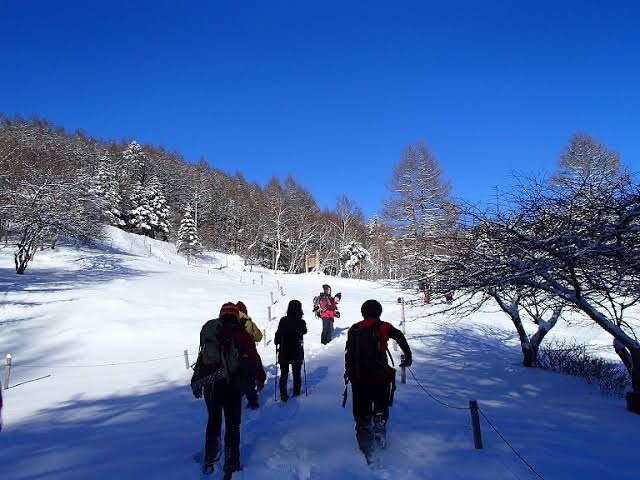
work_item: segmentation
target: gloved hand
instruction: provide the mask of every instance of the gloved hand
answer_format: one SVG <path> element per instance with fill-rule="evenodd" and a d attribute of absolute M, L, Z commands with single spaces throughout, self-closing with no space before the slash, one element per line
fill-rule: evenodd
<path fill-rule="evenodd" d="M 412 364 L 412 360 L 409 356 L 408 358 L 404 358 L 406 359 L 400 363 L 400 367 L 410 367 Z"/>
<path fill-rule="evenodd" d="M 336 318 L 340 318 L 340 313 L 337 309 L 335 312 L 335 316 Z"/>
<path fill-rule="evenodd" d="M 256 381 L 256 388 L 257 392 L 261 392 L 264 388 L 265 384 L 264 381 Z"/>
<path fill-rule="evenodd" d="M 199 399 L 202 397 L 203 391 L 202 387 L 196 387 L 192 388 L 192 391 L 194 398 Z"/>

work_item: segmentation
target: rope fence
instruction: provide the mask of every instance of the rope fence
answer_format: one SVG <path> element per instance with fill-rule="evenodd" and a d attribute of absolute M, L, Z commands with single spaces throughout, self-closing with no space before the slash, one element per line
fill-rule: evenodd
<path fill-rule="evenodd" d="M 476 449 L 482 449 L 482 439 L 478 414 L 482 417 L 491 428 L 498 436 L 511 450 L 524 465 L 540 479 L 544 480 L 544 477 L 532 466 L 530 462 L 525 459 L 497 428 L 494 423 L 478 405 L 476 400 L 469 401 L 469 406 L 456 406 L 448 403 L 442 400 L 428 390 L 418 379 L 410 367 L 406 367 L 409 371 L 414 380 L 420 389 L 430 398 L 435 402 L 444 407 L 455 410 L 468 410 L 470 411 Z"/>

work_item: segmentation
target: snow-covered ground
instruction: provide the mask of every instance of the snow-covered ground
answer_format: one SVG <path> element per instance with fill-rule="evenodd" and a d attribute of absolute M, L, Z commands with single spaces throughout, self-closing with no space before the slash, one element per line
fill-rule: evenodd
<path fill-rule="evenodd" d="M 210 253 L 195 266 L 188 266 L 173 246 L 109 228 L 110 239 L 101 248 L 70 248 L 39 252 L 23 277 L 13 274 L 10 247 L 0 250 L 0 354 L 12 354 L 11 388 L 5 391 L 4 429 L 0 435 L 0 475 L 2 479 L 185 479 L 202 477 L 192 455 L 202 449 L 206 416 L 204 403 L 192 398 L 183 351 L 188 350 L 193 363 L 201 324 L 216 315 L 222 302 L 243 300 L 257 324 L 266 331 L 269 344 L 258 348 L 270 377 L 275 374 L 273 336 L 277 321 L 266 318 L 271 291 L 277 301 L 273 315 L 279 318 L 292 298 L 300 299 L 306 307 L 309 332 L 306 338 L 308 395 L 282 404 L 273 401 L 274 386 L 272 378 L 261 395 L 261 410 L 243 412 L 241 453 L 244 470 L 233 478 L 244 479 L 538 479 L 482 420 L 484 450 L 474 450 L 468 410 L 447 408 L 430 398 L 410 375 L 406 385 L 399 384 L 390 420 L 388 449 L 381 454 L 381 468 L 371 471 L 357 448 L 349 405 L 342 410 L 344 330 L 358 319 L 361 302 L 376 297 L 384 306 L 383 318 L 399 326 L 401 291 L 381 284 L 313 275 L 276 275 L 262 269 L 245 267 L 240 257 Z M 623 398 L 601 396 L 598 389 L 579 379 L 522 367 L 514 332 L 505 316 L 496 312 L 482 312 L 470 318 L 423 317 L 426 306 L 407 306 L 407 336 L 414 353 L 413 373 L 427 390 L 452 406 L 465 407 L 473 398 L 508 440 L 547 479 L 636 479 L 640 474 L 640 457 L 636 449 L 640 418 L 625 411 Z M 328 347 L 320 344 L 321 324 L 311 316 L 311 300 L 325 282 L 344 294 L 335 339 Z M 555 336 L 578 335 L 591 343 L 610 344 L 609 338 L 590 327 L 572 328 L 560 325 Z"/>

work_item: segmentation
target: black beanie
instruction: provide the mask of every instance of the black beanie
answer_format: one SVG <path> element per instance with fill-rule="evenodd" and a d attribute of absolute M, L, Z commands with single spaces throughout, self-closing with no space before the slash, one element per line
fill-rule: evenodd
<path fill-rule="evenodd" d="M 301 318 L 303 314 L 302 309 L 302 305 L 300 301 L 296 300 L 291 300 L 288 305 L 287 312 L 287 316 L 294 317 L 299 317 Z"/>
<path fill-rule="evenodd" d="M 383 310 L 381 305 L 378 301 L 374 300 L 366 300 L 362 305 L 361 309 L 361 313 L 364 318 L 380 318 Z"/>

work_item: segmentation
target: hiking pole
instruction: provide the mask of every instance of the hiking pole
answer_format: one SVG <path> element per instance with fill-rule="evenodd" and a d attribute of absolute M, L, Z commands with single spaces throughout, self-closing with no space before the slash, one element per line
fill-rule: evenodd
<path fill-rule="evenodd" d="M 278 402 L 277 401 L 278 377 L 278 345 L 276 345 L 276 354 L 275 369 L 276 373 L 275 375 L 274 394 L 274 401 Z"/>
<path fill-rule="evenodd" d="M 303 353 L 303 367 L 305 383 L 305 396 L 308 396 L 307 375 L 306 372 L 306 362 L 304 356 L 304 351 Z"/>

